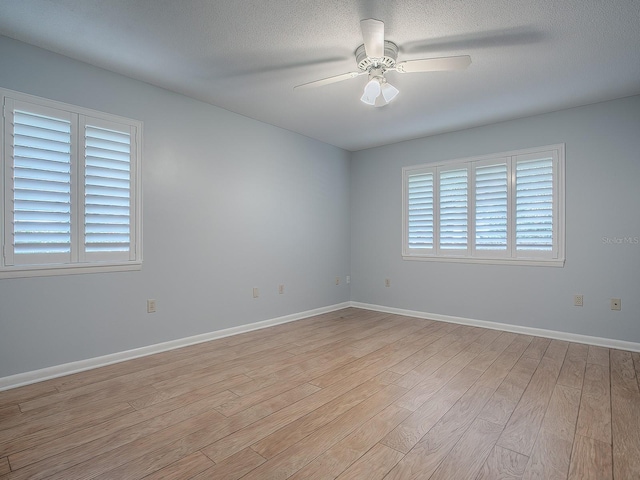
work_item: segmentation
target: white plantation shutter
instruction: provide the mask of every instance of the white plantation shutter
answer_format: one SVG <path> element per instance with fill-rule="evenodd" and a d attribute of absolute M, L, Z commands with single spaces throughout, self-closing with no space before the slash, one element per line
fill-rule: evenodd
<path fill-rule="evenodd" d="M 85 126 L 85 165 L 84 188 L 84 249 L 87 256 L 94 253 L 109 253 L 128 258 L 131 244 L 131 135 L 128 129 L 112 125 L 107 126 L 105 122 L 99 122 L 94 119 L 87 119 Z"/>
<path fill-rule="evenodd" d="M 432 249 L 434 246 L 434 175 L 432 171 L 408 176 L 408 247 L 411 249 Z"/>
<path fill-rule="evenodd" d="M 10 141 L 7 165 L 12 179 L 11 188 L 7 190 L 9 210 L 5 224 L 8 237 L 5 250 L 8 264 L 17 265 L 39 263 L 67 263 L 71 261 L 72 243 L 72 208 L 71 204 L 72 194 L 71 146 L 72 126 L 69 113 L 20 102 L 8 102 L 10 122 L 6 122 L 5 138 Z"/>
<path fill-rule="evenodd" d="M 555 145 L 486 156 L 403 168 L 403 259 L 441 260 L 485 263 L 564 266 L 564 144 Z"/>
<path fill-rule="evenodd" d="M 136 121 L 0 89 L 3 107 L 2 190 L 4 198 L 2 213 L 3 232 L 0 278 L 6 277 L 139 269 L 141 264 L 140 197 L 140 137 L 142 125 Z"/>
<path fill-rule="evenodd" d="M 506 159 L 501 159 L 500 163 L 477 166 L 475 170 L 475 246 L 476 250 L 507 251 L 508 245 L 508 178 L 507 173 L 508 169 Z"/>
<path fill-rule="evenodd" d="M 439 249 L 466 250 L 468 242 L 468 172 L 466 167 L 462 169 L 440 171 L 439 176 L 440 180 L 439 187 Z"/>
<path fill-rule="evenodd" d="M 530 155 L 516 157 L 516 187 L 515 191 L 516 203 L 516 250 L 523 251 L 538 251 L 549 252 L 553 251 L 554 233 L 554 195 L 553 172 L 553 155 L 534 156 Z"/>

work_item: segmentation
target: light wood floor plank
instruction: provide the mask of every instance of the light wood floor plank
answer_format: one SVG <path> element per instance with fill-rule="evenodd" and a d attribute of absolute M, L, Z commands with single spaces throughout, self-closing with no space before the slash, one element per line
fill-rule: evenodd
<path fill-rule="evenodd" d="M 331 402 L 300 419 L 291 423 L 285 427 L 262 439 L 253 444 L 252 448 L 262 456 L 268 459 L 272 458 L 313 432 L 340 417 L 372 396 L 379 394 L 384 387 L 376 390 L 372 389 L 359 395 L 351 395 L 352 400 L 350 402 L 346 397 L 342 398 L 337 401 Z M 398 386 L 397 392 L 400 396 L 405 390 Z M 355 393 L 355 390 L 349 393 Z"/>
<path fill-rule="evenodd" d="M 350 336 L 341 336 L 335 342 L 320 346 L 312 345 L 316 347 L 304 353 L 294 354 L 291 357 L 283 359 L 277 362 L 268 362 L 246 373 L 253 378 L 260 378 L 277 372 L 288 367 L 302 364 L 305 362 L 332 352 L 339 352 L 348 347 L 348 352 L 358 358 L 363 355 L 357 354 L 358 350 L 352 346 L 354 336 L 359 338 L 363 336 L 353 332 Z M 354 328 L 353 331 L 357 332 L 358 330 Z M 294 353 L 289 351 L 288 353 Z"/>
<path fill-rule="evenodd" d="M 572 441 L 575 433 L 581 394 L 580 390 L 557 384 L 555 387 L 546 411 L 544 419 L 541 427 L 541 434 L 551 433 L 565 440 Z"/>
<path fill-rule="evenodd" d="M 598 364 L 587 364 L 580 408 L 576 431 L 578 435 L 585 436 L 611 445 L 611 413 L 610 380 L 609 368 Z"/>
<path fill-rule="evenodd" d="M 0 408 L 0 422 L 6 419 L 20 415 L 21 412 L 17 404 L 11 405 Z M 4 428 L 2 423 L 0 423 L 0 433 Z"/>
<path fill-rule="evenodd" d="M 486 403 L 493 394 L 519 356 L 509 352 L 504 354 L 504 362 L 496 361 L 456 403 L 428 432 L 407 454 L 388 475 L 389 479 L 397 479 L 414 478 L 416 472 L 420 472 L 420 477 L 429 478 L 465 432 L 471 425 Z"/>
<path fill-rule="evenodd" d="M 213 467 L 192 478 L 191 480 L 235 480 L 239 479 L 266 461 L 266 460 L 250 448 L 246 448 L 227 458 Z"/>
<path fill-rule="evenodd" d="M 587 363 L 591 363 L 609 367 L 609 349 L 601 347 L 590 345 L 588 348 L 588 354 Z"/>
<path fill-rule="evenodd" d="M 54 385 L 53 381 L 46 381 L 6 391 L 0 392 L 0 407 L 6 407 L 22 403 L 39 398 L 59 393 L 58 389 Z"/>
<path fill-rule="evenodd" d="M 157 428 L 153 431 L 139 430 L 129 433 L 128 437 L 120 435 L 115 443 L 104 443 L 104 437 L 100 441 L 99 446 L 96 441 L 90 444 L 91 448 L 83 446 L 16 470 L 10 478 L 31 479 L 47 479 L 68 480 L 86 478 L 92 478 L 117 467 L 140 456 L 145 455 L 184 433 L 206 423 L 219 421 L 222 416 L 218 412 L 208 411 L 161 429 Z"/>
<path fill-rule="evenodd" d="M 538 367 L 507 424 L 498 442 L 500 446 L 528 456 L 531 452 L 541 423 L 543 419 L 550 398 L 553 392 L 564 358 L 568 345 L 563 342 L 551 341 Z M 528 354 L 526 350 L 524 355 Z"/>
<path fill-rule="evenodd" d="M 450 341 L 445 340 L 441 340 L 443 337 L 434 333 L 422 340 L 419 350 L 409 356 L 404 360 L 391 367 L 390 370 L 400 374 L 405 375 L 427 360 L 440 350 L 439 346 L 443 344 L 446 346 L 454 341 L 454 336 L 450 337 Z"/>
<path fill-rule="evenodd" d="M 156 392 L 152 386 L 145 386 L 137 387 L 127 384 L 125 384 L 120 387 L 112 389 L 102 389 L 91 394 L 79 396 L 74 396 L 70 398 L 62 398 L 65 394 L 63 393 L 46 396 L 20 404 L 20 408 L 22 412 L 29 413 L 30 411 L 45 412 L 49 415 L 67 410 L 77 406 L 94 403 L 101 401 L 109 401 L 110 403 L 127 402 L 141 396 Z"/>
<path fill-rule="evenodd" d="M 319 456 L 291 477 L 291 480 L 327 480 L 334 479 L 371 449 L 380 439 L 408 416 L 411 412 L 392 404 L 377 415 L 366 422 L 349 435 Z"/>
<path fill-rule="evenodd" d="M 174 463 L 154 471 L 155 466 L 151 462 L 143 467 L 130 463 L 126 464 L 123 468 L 114 470 L 94 478 L 97 480 L 103 480 L 117 478 L 123 478 L 132 479 L 136 478 L 148 480 L 181 480 L 192 477 L 214 466 L 213 462 L 200 452 L 198 452 L 182 457 Z M 160 459 L 164 463 L 165 459 Z"/>
<path fill-rule="evenodd" d="M 439 339 L 422 350 L 422 356 L 425 360 L 404 375 L 402 372 L 404 368 L 395 369 L 393 366 L 392 371 L 403 375 L 402 379 L 398 381 L 398 385 L 407 388 L 413 388 L 432 374 L 436 370 L 463 350 L 465 346 L 470 344 L 471 340 L 465 342 L 457 341 L 453 334 L 449 334 Z"/>
<path fill-rule="evenodd" d="M 573 446 L 573 453 L 572 451 L 568 480 L 613 480 L 612 456 L 611 445 L 591 438 L 576 435 Z"/>
<path fill-rule="evenodd" d="M 285 368 L 278 370 L 267 375 L 255 375 L 251 372 L 246 373 L 254 380 L 254 384 L 247 384 L 234 389 L 234 393 L 241 395 L 246 395 L 257 390 L 281 381 L 304 379 L 305 381 L 309 381 L 330 371 L 350 364 L 359 358 L 357 351 L 354 347 L 350 346 L 337 349 L 328 349 L 322 353 L 297 364 L 291 365 Z"/>
<path fill-rule="evenodd" d="M 553 434 L 540 435 L 537 439 L 534 450 L 530 458 L 524 474 L 522 480 L 542 479 L 549 480 L 564 480 L 567 478 L 572 445 L 572 442 L 563 439 Z"/>
<path fill-rule="evenodd" d="M 121 364 L 105 367 L 110 373 L 105 375 L 101 374 L 103 368 L 88 372 L 93 374 L 85 378 L 76 377 L 74 381 L 60 384 L 58 388 L 65 394 L 75 396 L 82 392 L 99 390 L 124 383 L 132 383 L 138 385 L 151 385 L 160 389 L 192 379 L 197 374 L 210 381 L 201 383 L 201 386 L 243 373 L 247 370 L 246 363 L 252 360 L 256 361 L 262 358 L 272 356 L 287 357 L 291 355 L 286 352 L 286 345 L 263 342 L 252 347 L 238 348 L 226 348 L 215 340 L 208 350 L 202 351 L 205 347 L 201 344 L 188 348 L 157 354 L 159 358 L 167 358 L 164 362 L 156 362 L 141 366 L 138 362 L 155 356 L 132 360 L 135 366 L 128 373 Z M 117 371 L 111 373 L 111 369 L 117 367 Z M 188 353 L 192 347 L 195 353 Z M 183 350 L 183 354 L 174 353 Z"/>
<path fill-rule="evenodd" d="M 523 474 L 529 459 L 528 457 L 496 445 L 492 450 L 482 467 L 475 480 L 520 480 Z"/>
<path fill-rule="evenodd" d="M 383 439 L 382 443 L 401 452 L 406 453 L 436 424 L 465 393 L 474 382 L 478 381 L 474 388 L 484 388 L 483 393 L 495 390 L 526 348 L 528 343 L 520 343 L 511 348 L 514 336 L 505 336 L 505 341 L 490 344 L 490 348 L 480 355 L 479 359 L 454 376 L 452 380 L 443 388 L 439 389 L 439 383 L 429 389 L 434 393 L 431 397 L 427 397 L 420 408 L 406 420 Z M 400 407 L 404 405 L 405 396 L 398 403 Z"/>
<path fill-rule="evenodd" d="M 468 367 L 453 378 L 446 386 L 434 393 L 434 395 L 399 425 L 382 439 L 382 443 L 403 453 L 408 453 L 413 447 L 455 404 L 482 374 L 479 370 Z"/>
<path fill-rule="evenodd" d="M 230 390 L 237 396 L 226 403 L 216 407 L 216 410 L 228 417 L 269 399 L 288 391 L 295 389 L 302 389 L 310 394 L 319 390 L 319 387 L 306 383 L 301 380 L 291 381 L 277 382 L 274 384 L 256 391 L 244 395 L 240 395 L 233 389 Z"/>
<path fill-rule="evenodd" d="M 342 474 L 337 477 L 337 480 L 358 480 L 362 479 L 373 480 L 382 479 L 404 455 L 382 444 L 377 444 L 361 458 L 352 465 Z"/>
<path fill-rule="evenodd" d="M 355 348 L 364 349 L 377 349 L 400 340 L 406 337 L 410 337 L 420 332 L 420 330 L 425 327 L 418 325 L 407 325 L 403 327 L 398 327 L 382 332 L 371 337 L 356 341 L 352 344 Z"/>
<path fill-rule="evenodd" d="M 458 354 L 444 363 L 429 375 L 424 377 L 420 383 L 409 390 L 403 398 L 399 400 L 398 405 L 409 410 L 414 411 L 418 409 L 446 384 L 473 361 L 479 354 L 463 351 Z M 397 383 L 404 386 L 401 378 Z"/>
<path fill-rule="evenodd" d="M 164 389 L 151 394 L 140 397 L 128 402 L 132 406 L 138 410 L 144 409 L 160 403 L 168 404 L 173 403 L 182 399 L 191 397 L 200 398 L 217 394 L 224 391 L 229 391 L 235 387 L 252 380 L 245 375 L 237 375 L 226 378 L 220 381 L 202 386 L 194 384 L 183 384 L 173 388 Z"/>
<path fill-rule="evenodd" d="M 269 478 L 287 478 L 311 462 L 319 455 L 330 448 L 344 438 L 361 425 L 391 404 L 397 398 L 404 393 L 405 389 L 396 385 L 389 385 L 382 390 L 322 427 L 258 467 L 245 476 L 244 480 L 261 480 Z"/>
<path fill-rule="evenodd" d="M 357 478 L 394 480 L 421 479 L 583 479 L 624 480 L 640 478 L 640 354 L 537 337 L 351 308 L 189 346 L 0 393 L 0 480 L 213 479 L 232 480 L 271 479 L 312 480 Z"/>
<path fill-rule="evenodd" d="M 0 458 L 0 475 L 3 475 L 9 473 L 11 471 L 7 456 L 2 458 Z"/>
<path fill-rule="evenodd" d="M 507 423 L 539 364 L 540 360 L 534 358 L 522 356 L 493 395 L 480 414 L 479 417 L 491 422 L 503 425 Z"/>
<path fill-rule="evenodd" d="M 570 387 L 577 388 L 582 388 L 588 350 L 588 346 L 584 345 L 572 343 L 569 346 L 565 360 L 559 375 L 557 383 Z"/>
<path fill-rule="evenodd" d="M 543 356 L 550 343 L 550 339 L 545 338 L 541 337 L 534 337 L 532 341 L 527 349 L 522 356 L 537 359 L 542 359 Z"/>
<path fill-rule="evenodd" d="M 566 479 L 568 474 L 573 440 L 580 401 L 580 390 L 567 387 L 560 385 L 556 385 L 551 398 L 539 433 L 522 480 L 537 479 L 541 478 L 548 479 Z"/>
<path fill-rule="evenodd" d="M 324 388 L 353 374 L 362 369 L 379 361 L 383 360 L 396 351 L 393 345 L 385 345 L 384 347 L 377 349 L 361 358 L 355 359 L 352 362 L 341 367 L 337 367 L 322 375 L 317 376 L 309 382 L 321 388 Z M 408 356 L 420 349 L 419 345 L 418 346 L 408 347 L 404 350 Z"/>
<path fill-rule="evenodd" d="M 640 353 L 636 352 L 632 352 L 632 358 L 633 360 L 636 373 L 636 380 L 637 378 L 639 385 L 639 389 L 640 387 Z"/>
<path fill-rule="evenodd" d="M 323 331 L 316 335 L 307 336 L 294 342 L 295 346 L 288 349 L 289 352 L 296 355 L 302 354 L 316 349 L 321 346 L 330 345 L 337 342 L 340 342 L 346 338 L 352 342 L 367 338 L 368 339 L 375 339 L 384 334 L 388 333 L 400 323 L 389 315 L 380 315 L 369 324 L 369 328 L 366 330 L 355 328 L 350 328 L 346 331 L 334 330 L 327 336 Z"/>
<path fill-rule="evenodd" d="M 611 402 L 613 453 L 613 470 L 615 479 L 640 478 L 640 395 L 631 353 L 617 350 L 610 350 L 611 368 Z"/>
<path fill-rule="evenodd" d="M 212 397 L 157 416 L 153 415 L 148 418 L 144 415 L 134 415 L 140 412 L 134 412 L 131 417 L 116 419 L 106 429 L 101 426 L 94 427 L 90 430 L 77 432 L 67 437 L 63 437 L 51 442 L 18 452 L 10 457 L 10 461 L 19 471 L 31 472 L 36 471 L 54 473 L 75 464 L 88 461 L 99 455 L 135 441 L 142 441 L 157 432 L 166 430 L 176 425 L 190 424 L 195 417 L 197 425 L 197 419 L 219 419 L 224 417 L 211 409 L 220 401 Z"/>
<path fill-rule="evenodd" d="M 273 349 L 267 353 L 261 352 L 243 358 L 227 361 L 220 361 L 210 364 L 198 365 L 188 371 L 183 372 L 179 375 L 171 375 L 167 378 L 151 384 L 158 391 L 169 389 L 187 384 L 200 387 L 215 383 L 239 375 L 248 373 L 256 367 L 267 362 L 277 361 L 284 358 L 289 358 L 291 354 L 285 351 L 284 347 Z"/>
<path fill-rule="evenodd" d="M 477 476 L 481 468 L 491 451 L 503 429 L 503 426 L 491 423 L 481 419 L 476 419 L 460 439 L 451 452 L 447 455 L 429 480 L 449 480 L 453 478 L 458 478 L 462 479 L 467 478 L 471 479 Z"/>
<path fill-rule="evenodd" d="M 74 433 L 78 431 L 94 427 L 112 419 L 124 416 L 136 410 L 127 403 L 118 403 L 120 404 L 111 405 L 93 412 L 75 417 L 61 425 L 57 422 L 53 423 L 51 419 L 43 425 L 44 422 L 35 422 L 19 426 L 32 428 L 16 428 L 1 433 L 12 434 L 12 438 L 8 439 L 0 444 L 0 456 L 7 456 L 57 439 Z M 5 437 L 5 435 L 0 435 L 0 438 Z"/>
<path fill-rule="evenodd" d="M 356 404 L 384 387 L 384 383 L 367 375 L 361 375 L 358 382 L 353 378 L 349 377 L 281 410 L 238 431 L 212 444 L 203 450 L 204 453 L 218 463 L 225 458 L 259 441 L 263 438 L 273 433 L 307 415 L 325 417 L 324 409 L 319 413 L 311 413 L 334 400 L 335 408 L 344 408 L 352 402 Z"/>
<path fill-rule="evenodd" d="M 247 409 L 232 415 L 232 417 L 243 417 L 259 419 L 267 416 L 273 413 L 299 401 L 321 390 L 313 385 L 306 383 L 260 402 Z"/>

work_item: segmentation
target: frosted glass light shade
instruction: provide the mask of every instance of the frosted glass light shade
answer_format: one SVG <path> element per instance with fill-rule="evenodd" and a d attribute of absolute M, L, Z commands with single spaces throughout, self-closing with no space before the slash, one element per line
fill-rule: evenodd
<path fill-rule="evenodd" d="M 386 103 L 390 102 L 398 95 L 399 91 L 399 90 L 390 84 L 388 83 L 384 83 L 381 87 L 381 92 L 384 99 Z"/>
<path fill-rule="evenodd" d="M 379 81 L 374 78 L 368 82 L 365 86 L 363 96 L 361 97 L 361 101 L 369 105 L 375 105 L 376 98 L 380 95 L 382 88 Z"/>

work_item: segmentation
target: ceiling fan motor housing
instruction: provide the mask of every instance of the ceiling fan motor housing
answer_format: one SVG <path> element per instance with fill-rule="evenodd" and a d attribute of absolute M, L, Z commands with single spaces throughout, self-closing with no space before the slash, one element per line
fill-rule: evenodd
<path fill-rule="evenodd" d="M 367 56 L 364 44 L 358 47 L 355 52 L 356 60 L 359 70 L 367 72 L 372 68 L 382 67 L 384 69 L 389 69 L 395 67 L 398 51 L 397 45 L 389 41 L 384 41 L 384 56 L 381 58 L 371 58 Z"/>

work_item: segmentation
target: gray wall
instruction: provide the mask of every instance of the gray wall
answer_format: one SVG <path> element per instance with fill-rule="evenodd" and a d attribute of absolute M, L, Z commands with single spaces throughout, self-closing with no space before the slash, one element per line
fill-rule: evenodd
<path fill-rule="evenodd" d="M 352 156 L 351 174 L 352 226 L 352 284 L 351 299 L 355 301 L 424 312 L 499 322 L 630 341 L 640 343 L 640 244 L 606 244 L 602 237 L 640 237 L 640 95 L 593 105 L 361 151 Z M 406 261 L 401 258 L 402 226 L 401 166 L 405 166 L 507 151 L 557 143 L 566 143 L 566 263 L 564 268 Z M 610 297 L 622 298 L 622 311 L 610 311 Z M 584 294 L 584 307 L 573 307 L 573 294 Z M 384 278 L 391 278 L 391 288 L 385 288 Z"/>
<path fill-rule="evenodd" d="M 349 301 L 349 285 L 335 286 L 335 277 L 349 275 L 349 153 L 332 146 L 24 44 L 0 36 L 0 86 L 23 92 L 144 121 L 143 180 L 144 260 L 143 271 L 0 280 L 0 377 L 300 312 Z M 156 298 L 158 312 L 146 314 L 146 298 Z M 260 298 L 252 299 L 253 286 L 260 288 Z M 285 283 L 285 295 L 277 295 L 279 283 Z"/>

